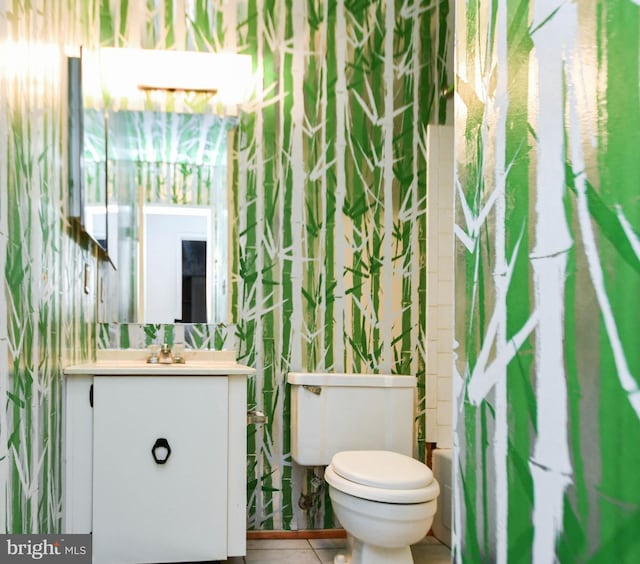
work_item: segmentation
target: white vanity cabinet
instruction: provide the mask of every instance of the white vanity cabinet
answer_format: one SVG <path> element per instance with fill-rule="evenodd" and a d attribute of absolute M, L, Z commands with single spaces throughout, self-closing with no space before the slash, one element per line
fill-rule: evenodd
<path fill-rule="evenodd" d="M 65 486 L 63 531 L 69 533 L 92 533 L 94 564 L 181 562 L 219 560 L 246 554 L 246 374 L 252 370 L 235 364 L 237 370 L 245 369 L 245 373 L 190 374 L 188 366 L 144 367 L 143 372 L 103 373 L 97 364 L 67 369 L 65 397 Z"/>

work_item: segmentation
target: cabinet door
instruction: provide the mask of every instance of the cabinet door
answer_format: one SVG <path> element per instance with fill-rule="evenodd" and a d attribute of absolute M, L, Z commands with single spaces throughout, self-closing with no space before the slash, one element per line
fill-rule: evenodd
<path fill-rule="evenodd" d="M 92 529 L 92 452 L 93 430 L 93 412 L 90 401 L 93 376 L 79 376 L 67 377 L 65 381 L 64 428 L 64 484 L 63 533 L 89 534 Z"/>
<path fill-rule="evenodd" d="M 93 564 L 147 563 L 226 559 L 228 382 L 226 377 L 165 377 L 105 376 L 94 379 L 93 526 Z"/>

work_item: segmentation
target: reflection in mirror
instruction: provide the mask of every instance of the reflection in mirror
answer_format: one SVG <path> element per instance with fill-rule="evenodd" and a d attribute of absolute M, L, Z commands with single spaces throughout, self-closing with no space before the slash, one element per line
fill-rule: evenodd
<path fill-rule="evenodd" d="M 106 116 L 101 112 L 85 109 L 83 113 L 84 135 L 83 143 L 84 155 L 84 209 L 83 218 L 85 230 L 94 241 L 103 249 L 108 252 L 107 243 L 108 224 L 106 178 L 107 174 L 106 147 Z"/>
<path fill-rule="evenodd" d="M 227 174 L 227 140 L 236 119 L 208 114 L 186 114 L 146 111 L 111 111 L 85 110 L 85 177 L 87 202 L 86 215 L 97 240 L 107 239 L 109 254 L 116 268 L 109 272 L 100 321 L 152 323 L 196 322 L 218 323 L 227 321 L 228 262 L 229 232 Z M 104 200 L 105 192 L 109 203 L 107 211 L 98 204 Z"/>

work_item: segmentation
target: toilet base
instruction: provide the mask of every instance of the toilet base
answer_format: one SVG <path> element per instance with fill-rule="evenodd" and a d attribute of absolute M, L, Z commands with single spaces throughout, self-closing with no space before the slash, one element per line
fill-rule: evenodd
<path fill-rule="evenodd" d="M 411 551 L 409 546 L 389 548 L 366 544 L 352 537 L 349 538 L 352 551 L 350 555 L 339 554 L 334 557 L 334 564 L 413 564 L 414 562 Z"/>

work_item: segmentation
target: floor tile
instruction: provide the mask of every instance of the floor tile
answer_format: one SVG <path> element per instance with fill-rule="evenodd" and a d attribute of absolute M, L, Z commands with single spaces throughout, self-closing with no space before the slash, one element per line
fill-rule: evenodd
<path fill-rule="evenodd" d="M 248 549 L 245 560 L 247 564 L 319 564 L 320 560 L 316 555 L 313 550 L 309 549 L 305 550 L 291 549 Z"/>
<path fill-rule="evenodd" d="M 323 564 L 333 564 L 335 556 L 339 554 L 344 554 L 344 549 L 335 548 L 331 549 L 315 549 L 315 552 L 319 559 Z"/>
<path fill-rule="evenodd" d="M 247 554 L 244 560 L 247 564 L 333 564 L 333 558 L 338 554 L 345 553 L 347 549 L 347 538 L 337 539 L 271 539 L 251 540 L 247 541 Z M 418 543 L 414 544 L 411 548 L 415 564 L 451 564 L 451 551 L 432 536 L 427 536 Z M 242 559 L 229 559 L 225 564 L 242 564 Z"/>
<path fill-rule="evenodd" d="M 305 539 L 252 539 L 247 541 L 247 550 L 253 549 L 257 550 L 278 549 L 295 549 L 302 550 L 311 548 L 308 541 Z"/>
<path fill-rule="evenodd" d="M 320 538 L 318 539 L 309 539 L 309 543 L 313 549 L 317 550 L 320 549 L 338 549 L 343 548 L 347 546 L 347 538 Z"/>
<path fill-rule="evenodd" d="M 451 560 L 451 552 L 447 546 L 440 544 L 424 543 L 422 544 L 413 545 L 411 548 L 415 564 L 450 564 Z"/>
<path fill-rule="evenodd" d="M 442 544 L 435 536 L 431 535 L 427 535 L 420 541 L 414 545 L 412 546 L 417 546 L 427 544 L 435 545 L 439 545 Z"/>

